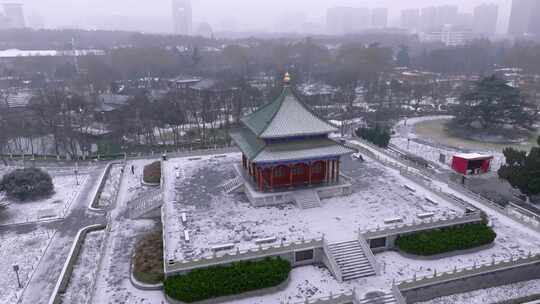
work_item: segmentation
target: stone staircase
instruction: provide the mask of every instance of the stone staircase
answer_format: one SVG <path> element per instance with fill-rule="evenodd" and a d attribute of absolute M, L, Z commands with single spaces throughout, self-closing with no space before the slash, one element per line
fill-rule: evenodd
<path fill-rule="evenodd" d="M 389 294 L 381 294 L 368 297 L 366 297 L 358 301 L 357 300 L 357 304 L 398 304 L 397 300 L 392 293 L 387 293 Z"/>
<path fill-rule="evenodd" d="M 239 188 L 244 185 L 244 181 L 242 177 L 240 176 L 236 176 L 235 178 L 226 182 L 220 186 L 223 191 L 227 194 L 231 193 Z"/>
<path fill-rule="evenodd" d="M 298 207 L 302 209 L 307 209 L 319 207 L 321 206 L 321 202 L 318 194 L 317 191 L 313 190 L 298 190 L 300 191 L 295 191 L 293 195 L 294 200 Z"/>
<path fill-rule="evenodd" d="M 376 275 L 375 271 L 358 240 L 350 241 L 330 244 L 328 245 L 329 253 L 339 267 L 343 281 L 347 281 L 369 276 Z"/>
<path fill-rule="evenodd" d="M 141 218 L 155 210 L 159 208 L 163 205 L 163 198 L 161 189 L 155 189 L 144 194 L 134 199 L 128 203 L 128 209 L 129 215 L 131 219 L 136 219 Z"/>

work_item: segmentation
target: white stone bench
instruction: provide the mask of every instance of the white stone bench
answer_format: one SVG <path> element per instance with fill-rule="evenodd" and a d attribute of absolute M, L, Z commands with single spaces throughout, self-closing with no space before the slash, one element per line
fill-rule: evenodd
<path fill-rule="evenodd" d="M 404 185 L 404 188 L 412 192 L 417 192 L 415 191 L 417 190 L 412 187 L 408 185 Z"/>
<path fill-rule="evenodd" d="M 184 212 L 182 212 L 181 215 L 181 220 L 184 225 L 187 221 L 187 214 Z"/>
<path fill-rule="evenodd" d="M 394 218 L 389 218 L 384 220 L 384 223 L 387 224 L 402 223 L 403 221 L 404 220 L 400 217 L 396 217 Z"/>
<path fill-rule="evenodd" d="M 190 239 L 188 230 L 184 230 L 184 239 L 188 244 L 190 241 Z"/>
<path fill-rule="evenodd" d="M 226 250 L 229 250 L 235 247 L 235 244 L 233 243 L 227 243 L 225 244 L 221 244 L 212 246 L 211 249 L 214 253 L 215 252 Z"/>
<path fill-rule="evenodd" d="M 427 213 L 423 213 L 417 214 L 417 217 L 420 219 L 432 218 L 434 215 L 434 213 L 432 212 L 425 212 Z"/>
<path fill-rule="evenodd" d="M 434 205 L 438 206 L 438 203 L 432 199 L 428 197 L 424 197 L 426 201 Z"/>
<path fill-rule="evenodd" d="M 260 245 L 258 244 L 262 244 L 273 243 L 277 241 L 277 239 L 274 235 L 273 237 L 262 238 L 258 239 L 255 240 L 255 244 Z"/>

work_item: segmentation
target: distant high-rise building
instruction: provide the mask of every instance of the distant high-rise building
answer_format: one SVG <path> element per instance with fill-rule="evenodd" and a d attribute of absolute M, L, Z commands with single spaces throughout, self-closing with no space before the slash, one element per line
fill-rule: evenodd
<path fill-rule="evenodd" d="M 475 35 L 469 30 L 457 30 L 453 28 L 453 26 L 447 24 L 443 26 L 440 30 L 427 33 L 423 34 L 423 40 L 427 41 L 436 42 L 440 42 L 448 46 L 456 46 L 465 44 L 468 41 L 475 38 Z"/>
<path fill-rule="evenodd" d="M 491 35 L 495 34 L 497 25 L 498 15 L 498 6 L 494 4 L 482 4 L 474 8 L 473 28 L 474 32 L 478 33 Z"/>
<path fill-rule="evenodd" d="M 425 32 L 429 32 L 437 30 L 441 30 L 443 26 L 448 25 L 456 26 L 459 22 L 458 17 L 458 6 L 446 5 L 445 6 L 427 7 L 422 9 L 421 20 L 421 29 Z"/>
<path fill-rule="evenodd" d="M 386 28 L 388 23 L 388 9 L 386 8 L 374 8 L 371 13 L 371 26 L 374 28 Z"/>
<path fill-rule="evenodd" d="M 534 1 L 531 12 L 530 16 L 531 16 L 529 20 L 528 31 L 529 34 L 537 36 L 537 38 L 540 37 L 540 1 L 536 0 L 538 1 Z"/>
<path fill-rule="evenodd" d="M 521 36 L 527 33 L 529 29 L 531 22 L 532 13 L 534 5 L 538 0 L 513 0 L 509 25 L 508 34 L 515 36 Z"/>
<path fill-rule="evenodd" d="M 406 9 L 401 11 L 401 27 L 412 31 L 417 31 L 420 27 L 420 10 L 418 9 Z"/>
<path fill-rule="evenodd" d="M 190 0 L 172 0 L 172 10 L 174 29 L 174 34 L 185 35 L 190 35 L 192 32 L 192 26 L 193 22 L 192 17 L 192 8 Z"/>
<path fill-rule="evenodd" d="M 471 30 L 473 27 L 473 14 L 471 13 L 459 13 L 455 24 L 454 27 L 457 29 L 467 30 Z"/>
<path fill-rule="evenodd" d="M 4 3 L 3 6 L 5 17 L 7 20 L 8 28 L 24 28 L 25 26 L 25 21 L 22 4 L 16 3 Z"/>
<path fill-rule="evenodd" d="M 367 29 L 370 23 L 370 14 L 369 9 L 365 8 L 341 7 L 335 7 L 327 10 L 327 30 L 329 34 L 344 34 L 358 32 Z"/>

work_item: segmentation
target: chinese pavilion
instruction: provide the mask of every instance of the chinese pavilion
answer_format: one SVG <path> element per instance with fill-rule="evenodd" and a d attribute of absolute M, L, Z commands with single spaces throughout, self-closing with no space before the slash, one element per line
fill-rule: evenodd
<path fill-rule="evenodd" d="M 282 93 L 277 99 L 241 119 L 242 126 L 238 129 L 231 132 L 230 136 L 242 152 L 242 167 L 253 183 L 258 191 L 263 192 L 317 185 L 335 184 L 339 182 L 340 170 L 340 157 L 356 152 L 351 149 L 341 145 L 329 138 L 330 133 L 338 131 L 338 129 L 310 110 L 295 94 L 290 85 L 290 76 L 286 74 Z"/>

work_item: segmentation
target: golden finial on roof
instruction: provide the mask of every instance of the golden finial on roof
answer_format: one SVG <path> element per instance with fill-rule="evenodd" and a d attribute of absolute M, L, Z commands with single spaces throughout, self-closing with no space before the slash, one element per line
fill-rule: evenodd
<path fill-rule="evenodd" d="M 291 80 L 291 77 L 289 73 L 290 72 L 286 72 L 283 80 L 284 84 L 286 84 L 286 85 L 290 84 Z"/>

